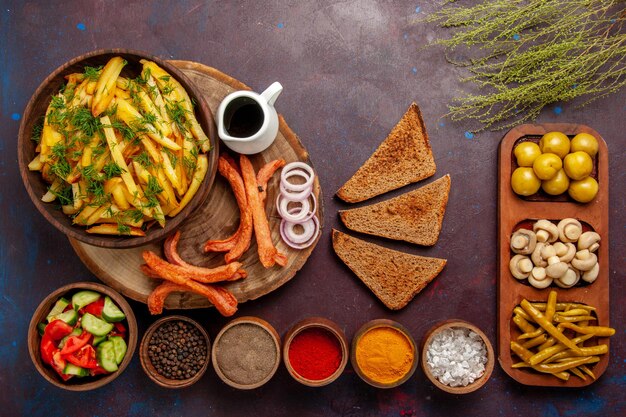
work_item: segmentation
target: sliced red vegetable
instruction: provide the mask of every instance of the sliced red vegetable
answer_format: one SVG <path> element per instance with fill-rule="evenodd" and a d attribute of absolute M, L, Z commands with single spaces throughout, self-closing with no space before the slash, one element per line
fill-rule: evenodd
<path fill-rule="evenodd" d="M 73 375 L 68 375 L 63 372 L 65 368 L 66 364 L 65 360 L 62 356 L 58 348 L 53 354 L 53 359 L 52 357 L 51 365 L 55 371 L 59 374 L 60 377 L 65 381 L 69 380 Z"/>
<path fill-rule="evenodd" d="M 52 321 L 47 325 L 43 334 L 47 334 L 54 342 L 60 340 L 64 337 L 69 335 L 72 331 L 73 327 L 61 320 L 57 319 Z"/>
<path fill-rule="evenodd" d="M 104 297 L 101 297 L 101 298 L 94 302 L 89 304 L 81 309 L 80 311 L 81 315 L 87 313 L 89 313 L 95 316 L 100 318 L 102 316 L 102 312 L 104 305 Z"/>
<path fill-rule="evenodd" d="M 64 356 L 65 360 L 77 366 L 88 369 L 93 369 L 99 367 L 96 358 L 96 353 L 94 349 L 91 345 L 86 345 L 77 351 L 69 355 Z"/>
<path fill-rule="evenodd" d="M 61 351 L 61 355 L 67 355 L 76 352 L 89 343 L 92 335 L 88 332 L 84 331 L 80 336 L 70 336 L 65 343 Z"/>
<path fill-rule="evenodd" d="M 114 329 L 110 334 L 110 336 L 119 336 L 123 338 L 127 337 L 126 336 L 127 330 L 125 326 L 120 322 L 115 322 L 114 324 L 113 322 L 114 328 Z"/>
<path fill-rule="evenodd" d="M 58 350 L 54 342 L 50 336 L 44 333 L 41 340 L 40 347 L 40 352 L 42 360 L 45 364 L 51 365 L 52 363 L 53 355 L 56 350 Z"/>
<path fill-rule="evenodd" d="M 107 374 L 111 373 L 107 371 L 103 368 L 98 365 L 94 368 L 89 369 L 90 376 L 94 376 L 106 374 Z"/>

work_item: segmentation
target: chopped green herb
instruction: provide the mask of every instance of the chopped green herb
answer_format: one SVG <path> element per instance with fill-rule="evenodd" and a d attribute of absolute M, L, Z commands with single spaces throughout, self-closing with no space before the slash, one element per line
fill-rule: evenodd
<path fill-rule="evenodd" d="M 66 205 L 73 204 L 73 197 L 72 188 L 71 186 L 67 186 L 65 187 L 64 187 L 59 190 L 53 190 L 50 186 L 49 190 L 52 194 L 56 196 L 59 201 L 60 205 Z"/>
<path fill-rule="evenodd" d="M 31 136 L 31 140 L 37 143 L 40 143 L 43 130 L 43 118 L 41 121 L 36 123 L 33 127 L 32 133 Z"/>
<path fill-rule="evenodd" d="M 86 79 L 90 81 L 94 81 L 98 79 L 102 70 L 103 66 L 93 67 L 86 66 L 84 71 L 85 79 Z"/>
<path fill-rule="evenodd" d="M 115 162 L 111 161 L 104 166 L 103 169 L 105 175 L 105 179 L 109 179 L 120 175 L 123 171 Z"/>
<path fill-rule="evenodd" d="M 89 109 L 83 107 L 75 110 L 72 115 L 71 121 L 75 128 L 84 132 L 87 137 L 93 137 L 95 132 L 102 128 L 102 125 L 98 117 L 94 117 Z"/>
<path fill-rule="evenodd" d="M 134 161 L 138 162 L 140 164 L 144 167 L 148 168 L 154 166 L 153 162 L 151 161 L 149 156 L 147 152 L 144 151 L 139 154 L 132 157 Z"/>

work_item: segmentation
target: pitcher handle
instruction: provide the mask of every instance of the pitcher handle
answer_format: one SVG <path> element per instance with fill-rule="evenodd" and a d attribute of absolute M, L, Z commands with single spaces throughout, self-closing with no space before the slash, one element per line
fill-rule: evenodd
<path fill-rule="evenodd" d="M 273 106 L 276 100 L 282 91 L 283 89 L 282 85 L 278 82 L 273 82 L 267 89 L 260 94 L 267 102 L 269 106 Z"/>

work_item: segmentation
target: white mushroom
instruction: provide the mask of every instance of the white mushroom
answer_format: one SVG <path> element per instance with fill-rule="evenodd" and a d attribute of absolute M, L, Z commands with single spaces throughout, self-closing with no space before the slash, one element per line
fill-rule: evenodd
<path fill-rule="evenodd" d="M 567 248 L 567 252 L 563 255 L 559 255 L 559 257 L 561 261 L 569 264 L 574 257 L 576 253 L 576 246 L 572 243 L 566 243 L 565 246 Z"/>
<path fill-rule="evenodd" d="M 535 232 L 537 241 L 540 242 L 546 242 L 551 243 L 556 241 L 559 236 L 559 232 L 557 226 L 548 220 L 542 219 L 536 222 L 533 226 L 533 231 Z"/>
<path fill-rule="evenodd" d="M 532 262 L 533 262 L 535 266 L 540 267 L 545 267 L 547 266 L 547 262 L 542 258 L 541 253 L 541 252 L 543 248 L 546 244 L 541 242 L 537 242 L 535 249 L 531 255 Z"/>
<path fill-rule="evenodd" d="M 533 267 L 532 263 L 528 257 L 523 255 L 517 254 L 510 259 L 509 266 L 511 273 L 516 279 L 520 280 L 524 279 L 528 277 Z"/>
<path fill-rule="evenodd" d="M 545 268 L 541 267 L 534 267 L 531 271 L 529 278 L 531 277 L 538 281 L 542 281 L 546 279 L 547 275 L 546 274 Z"/>
<path fill-rule="evenodd" d="M 533 231 L 521 228 L 514 232 L 510 240 L 510 244 L 511 250 L 515 253 L 519 254 L 528 255 L 532 253 L 535 248 L 536 244 L 536 236 Z"/>
<path fill-rule="evenodd" d="M 563 276 L 560 277 L 558 281 L 562 284 L 564 288 L 570 288 L 577 284 L 580 279 L 580 272 L 572 268 L 568 268 L 566 272 Z"/>
<path fill-rule="evenodd" d="M 582 250 L 587 249 L 591 252 L 595 252 L 599 247 L 600 236 L 598 233 L 591 231 L 587 231 L 580 236 L 578 240 L 578 250 Z"/>
<path fill-rule="evenodd" d="M 555 248 L 551 245 L 549 244 L 545 244 L 542 249 L 541 252 L 541 256 L 544 260 L 548 260 L 551 256 L 552 257 L 556 256 L 556 252 Z"/>
<path fill-rule="evenodd" d="M 597 256 L 593 253 L 589 252 L 588 248 L 577 252 L 574 258 L 572 259 L 571 264 L 573 267 L 581 271 L 590 271 L 597 262 Z"/>
<path fill-rule="evenodd" d="M 599 272 L 599 263 L 596 263 L 591 270 L 583 272 L 582 274 L 582 278 L 585 282 L 592 283 L 597 279 Z"/>
<path fill-rule="evenodd" d="M 557 263 L 550 264 L 546 269 L 546 273 L 548 277 L 555 278 L 560 278 L 564 275 L 565 275 L 568 270 L 568 266 L 566 263 L 558 261 Z"/>
<path fill-rule="evenodd" d="M 528 280 L 529 284 L 536 288 L 540 289 L 544 289 L 548 287 L 552 284 L 553 280 L 552 278 L 548 277 L 546 279 L 542 280 L 536 280 L 531 274 L 528 278 Z"/>
<path fill-rule="evenodd" d="M 559 234 L 559 238 L 562 242 L 566 243 L 571 242 L 576 242 L 582 234 L 582 227 L 581 223 L 577 220 L 573 218 L 565 218 L 558 223 L 557 227 Z"/>
<path fill-rule="evenodd" d="M 565 243 L 559 241 L 554 243 L 553 246 L 556 252 L 556 255 L 560 257 L 566 254 L 568 250 L 568 248 Z"/>

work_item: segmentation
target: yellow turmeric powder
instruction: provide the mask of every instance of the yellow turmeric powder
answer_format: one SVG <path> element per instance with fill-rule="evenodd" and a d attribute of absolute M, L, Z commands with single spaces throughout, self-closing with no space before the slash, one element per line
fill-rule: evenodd
<path fill-rule="evenodd" d="M 384 384 L 391 384 L 403 378 L 411 369 L 414 362 L 414 347 L 410 340 L 401 332 L 396 329 L 389 327 L 376 327 L 371 329 L 361 336 L 357 343 L 356 352 L 356 358 L 357 364 L 363 374 L 371 380 Z"/>

